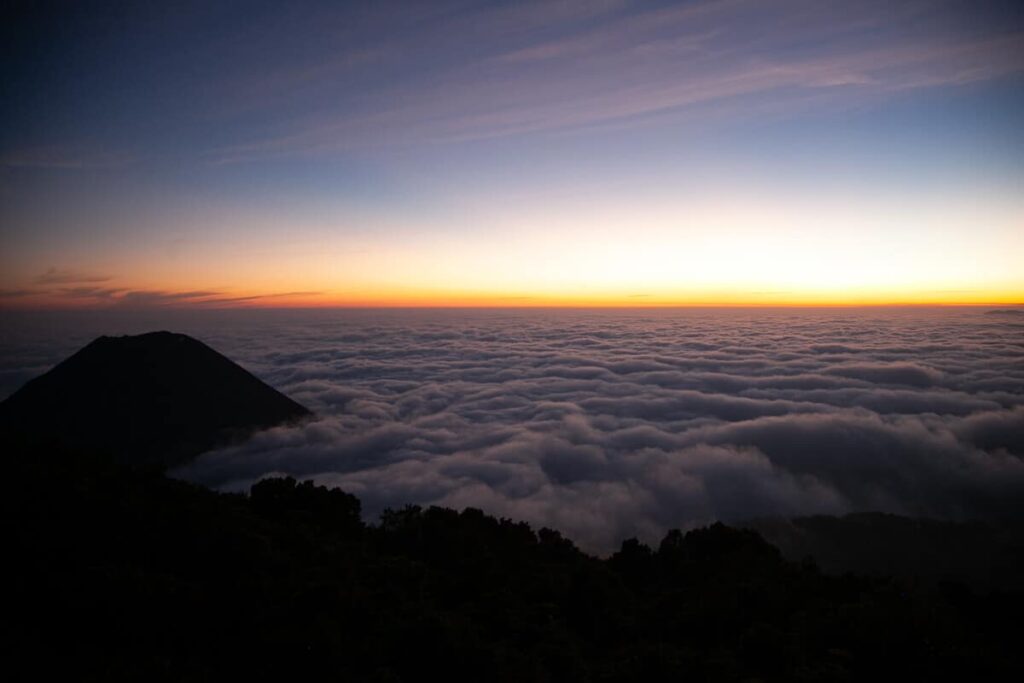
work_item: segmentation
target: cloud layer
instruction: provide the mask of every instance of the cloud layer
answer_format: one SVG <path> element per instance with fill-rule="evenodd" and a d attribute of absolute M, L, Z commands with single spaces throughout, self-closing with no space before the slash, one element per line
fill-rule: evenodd
<path fill-rule="evenodd" d="M 1024 485 L 1024 325 L 967 308 L 942 311 L 763 311 L 362 313 L 326 314 L 277 331 L 244 351 L 247 365 L 322 416 L 304 427 L 272 429 L 240 447 L 208 454 L 179 474 L 213 486 L 239 490 L 267 473 L 287 473 L 342 487 L 360 496 L 370 513 L 409 502 L 481 507 L 490 512 L 559 528 L 589 548 L 604 552 L 630 534 L 654 539 L 667 528 L 742 517 L 875 510 L 953 518 L 1017 515 Z"/>
<path fill-rule="evenodd" d="M 481 507 L 489 512 L 558 528 L 591 551 L 609 551 L 628 535 L 656 540 L 666 528 L 748 517 L 875 510 L 948 518 L 1020 516 L 1024 481 L 1024 324 L 1018 318 L 969 308 L 942 309 L 542 311 L 201 311 L 153 321 L 136 315 L 91 322 L 104 330 L 75 327 L 77 336 L 168 327 L 196 335 L 318 413 L 319 418 L 302 426 L 269 430 L 238 447 L 208 453 L 177 475 L 215 487 L 239 491 L 269 473 L 286 473 L 341 487 L 360 496 L 370 518 L 385 507 L 410 503 Z M 4 339 L 5 370 L 19 376 L 70 350 L 38 343 L 28 333 Z M 61 329 L 53 324 L 39 327 L 37 337 Z"/>

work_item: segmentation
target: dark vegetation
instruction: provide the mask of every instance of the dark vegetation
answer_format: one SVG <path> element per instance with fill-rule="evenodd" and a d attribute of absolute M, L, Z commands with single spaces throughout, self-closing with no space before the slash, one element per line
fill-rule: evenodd
<path fill-rule="evenodd" d="M 33 679 L 114 680 L 172 680 L 565 681 L 1020 680 L 1021 598 L 1019 593 L 978 593 L 963 585 L 824 575 L 811 563 L 789 563 L 756 533 L 717 525 L 683 534 L 673 530 L 655 549 L 630 540 L 607 561 L 585 555 L 557 532 L 490 517 L 479 511 L 410 507 L 385 513 L 377 526 L 362 523 L 356 497 L 289 479 L 264 480 L 248 496 L 220 494 L 109 460 L 60 450 L 15 444 L 7 452 L 13 475 L 3 497 L 8 595 L 5 606 L 7 669 L 29 665 Z"/>
<path fill-rule="evenodd" d="M 844 517 L 814 516 L 785 519 L 776 518 L 746 521 L 742 524 L 757 531 L 789 558 L 796 559 L 812 556 L 825 573 L 852 573 L 877 576 L 913 576 L 933 584 L 949 581 L 964 582 L 979 590 L 1001 590 L 1024 591 L 1024 524 L 1019 519 L 955 521 L 912 518 L 876 512 L 848 514 Z"/>
<path fill-rule="evenodd" d="M 153 464 L 166 467 L 186 462 L 202 452 L 244 437 L 255 430 L 306 417 L 310 412 L 208 346 L 186 335 L 157 331 L 142 335 L 98 338 L 38 378 L 33 379 L 0 404 L 0 432 L 17 434 L 26 440 L 56 440 L 67 446 L 110 453 L 133 464 Z"/>

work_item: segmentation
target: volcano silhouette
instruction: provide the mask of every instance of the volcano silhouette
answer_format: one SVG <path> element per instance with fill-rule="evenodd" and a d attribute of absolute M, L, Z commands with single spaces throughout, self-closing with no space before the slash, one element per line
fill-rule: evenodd
<path fill-rule="evenodd" d="M 212 348 L 186 335 L 162 331 L 133 336 L 98 338 L 41 376 L 31 380 L 0 405 L 0 428 L 7 436 L 38 443 L 52 443 L 78 450 L 110 454 L 129 464 L 169 467 L 188 461 L 206 450 L 241 440 L 254 431 L 310 416 L 310 411 L 268 385 Z"/>

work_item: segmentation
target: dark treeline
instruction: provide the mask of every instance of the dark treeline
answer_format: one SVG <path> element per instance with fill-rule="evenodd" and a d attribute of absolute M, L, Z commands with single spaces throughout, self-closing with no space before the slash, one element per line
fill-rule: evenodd
<path fill-rule="evenodd" d="M 385 513 L 377 525 L 363 524 L 358 498 L 287 478 L 264 480 L 248 496 L 219 494 L 145 470 L 51 450 L 44 455 L 15 451 L 3 501 L 7 566 L 13 569 L 5 608 L 7 664 L 43 681 L 57 674 L 77 680 L 177 680 L 536 681 L 679 681 L 1020 680 L 1021 594 L 980 593 L 958 584 L 927 585 L 903 579 L 824 576 L 811 562 L 789 563 L 756 533 L 717 525 L 683 534 L 672 530 L 655 549 L 631 540 L 605 561 L 583 553 L 557 532 L 488 516 L 480 511 L 410 507 Z"/>

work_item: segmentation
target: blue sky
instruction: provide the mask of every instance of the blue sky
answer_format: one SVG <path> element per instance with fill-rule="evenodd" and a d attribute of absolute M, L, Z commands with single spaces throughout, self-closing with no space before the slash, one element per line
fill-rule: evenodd
<path fill-rule="evenodd" d="M 500 295 L 538 302 L 618 302 L 642 288 L 661 303 L 938 301 L 942 291 L 973 291 L 976 301 L 1020 299 L 1024 203 L 1024 13 L 1017 3 L 915 2 L 609 2 L 255 3 L 15 5 L 6 24 L 0 153 L 3 305 L 114 305 L 130 291 L 165 295 L 176 304 L 302 291 L 295 304 L 487 302 Z M 83 280 L 57 289 L 41 276 L 53 270 Z M 681 262 L 685 254 L 698 254 L 700 269 Z M 790 292 L 775 301 L 751 292 Z M 896 250 L 904 260 L 875 265 Z M 217 293 L 202 297 L 172 296 L 193 291 Z"/>

